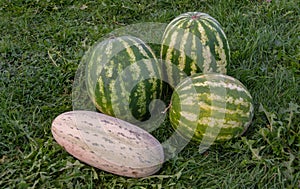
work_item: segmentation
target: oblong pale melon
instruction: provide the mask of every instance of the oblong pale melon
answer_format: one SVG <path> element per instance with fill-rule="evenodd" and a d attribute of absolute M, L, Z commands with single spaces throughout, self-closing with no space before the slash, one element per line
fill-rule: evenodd
<path fill-rule="evenodd" d="M 164 154 L 163 149 L 159 141 L 149 133 L 142 129 L 132 124 L 110 116 L 96 112 L 88 111 L 70 111 L 59 115 L 53 120 L 51 130 L 55 140 L 69 153 L 73 156 L 85 163 L 105 171 L 119 175 L 131 177 L 143 177 L 151 175 L 157 172 L 162 166 L 164 159 Z"/>

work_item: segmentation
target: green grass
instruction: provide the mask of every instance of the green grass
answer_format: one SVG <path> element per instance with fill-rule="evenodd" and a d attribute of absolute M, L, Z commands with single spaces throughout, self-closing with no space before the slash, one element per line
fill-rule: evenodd
<path fill-rule="evenodd" d="M 69 3 L 63 1 L 3 0 L 0 4 L 0 133 L 0 188 L 296 188 L 300 187 L 300 128 L 300 27 L 299 2 L 295 0 L 285 1 L 273 0 L 269 3 L 264 1 L 212 0 L 195 1 L 189 0 L 156 0 L 149 3 L 145 0 L 141 1 L 73 1 Z M 254 97 L 255 113 L 253 123 L 243 137 L 213 146 L 204 154 L 198 154 L 197 145 L 190 144 L 175 158 L 166 162 L 157 174 L 148 178 L 136 179 L 117 176 L 91 167 L 78 161 L 63 150 L 53 139 L 50 129 L 52 120 L 61 113 L 72 110 L 72 85 L 76 70 L 85 51 L 100 38 L 117 28 L 131 24 L 145 22 L 168 22 L 178 15 L 188 11 L 199 11 L 206 12 L 220 21 L 227 36 L 231 47 L 232 60 L 228 74 L 242 81 Z M 168 122 L 164 126 L 169 127 Z"/>

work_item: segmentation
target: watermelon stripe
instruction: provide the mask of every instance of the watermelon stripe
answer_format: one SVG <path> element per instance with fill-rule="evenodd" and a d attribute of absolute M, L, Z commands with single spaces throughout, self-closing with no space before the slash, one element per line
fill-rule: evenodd
<path fill-rule="evenodd" d="M 211 87 L 215 87 L 222 88 L 230 90 L 245 91 L 244 88 L 234 84 L 230 83 L 226 83 L 222 81 L 216 82 L 208 81 L 203 82 L 205 83 L 197 83 L 193 84 L 197 87 L 201 87 L 200 86 L 204 87 L 208 86 Z"/>
<path fill-rule="evenodd" d="M 198 115 L 192 112 L 182 112 L 181 116 L 186 117 L 184 118 L 190 121 L 196 121 L 198 117 Z"/>
<path fill-rule="evenodd" d="M 196 35 L 192 35 L 192 46 L 190 52 L 190 54 L 188 54 L 187 53 L 188 57 L 190 57 L 192 61 L 190 67 L 191 71 L 190 72 L 191 75 L 197 73 L 199 70 L 199 68 L 197 64 L 199 62 L 204 60 L 198 60 L 201 59 L 201 56 L 197 53 L 202 51 L 202 46 L 196 41 L 199 40 L 195 38 L 197 38 Z"/>
<path fill-rule="evenodd" d="M 188 29 L 184 29 L 186 30 L 183 33 L 182 38 L 179 49 L 180 52 L 179 57 L 179 65 L 178 65 L 180 70 L 184 70 L 185 68 L 186 57 L 184 51 L 186 44 L 187 43 L 190 41 L 188 40 L 189 34 Z"/>
<path fill-rule="evenodd" d="M 220 119 L 209 117 L 202 117 L 200 118 L 198 123 L 204 125 L 206 125 L 210 127 L 219 127 L 225 129 L 223 128 L 227 128 L 231 129 L 230 128 L 240 127 L 243 125 L 240 122 L 236 121 L 227 121 L 224 119 Z"/>
<path fill-rule="evenodd" d="M 203 100 L 201 101 L 209 102 L 213 102 L 217 104 L 218 103 L 226 103 L 226 106 L 227 108 L 231 106 L 230 105 L 234 106 L 235 108 L 233 108 L 234 110 L 238 105 L 238 107 L 243 108 L 249 109 L 250 104 L 249 103 L 249 99 L 251 99 L 247 96 L 243 95 L 245 97 L 238 97 L 234 98 L 234 96 L 225 96 L 226 94 L 222 95 L 224 96 L 213 94 L 207 94 L 203 93 L 198 95 L 199 99 Z M 236 96 L 238 96 L 238 93 L 236 93 Z M 209 92 L 211 92 L 210 89 Z M 212 103 L 208 103 L 210 104 Z"/>

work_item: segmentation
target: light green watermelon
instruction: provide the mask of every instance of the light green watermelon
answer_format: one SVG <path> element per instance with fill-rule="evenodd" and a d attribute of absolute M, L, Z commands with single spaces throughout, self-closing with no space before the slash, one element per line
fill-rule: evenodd
<path fill-rule="evenodd" d="M 253 103 L 251 95 L 245 86 L 239 81 L 231 76 L 215 73 L 211 73 L 207 74 L 195 74 L 182 81 L 175 89 L 171 99 L 171 107 L 169 111 L 170 122 L 173 128 L 180 132 L 179 134 L 188 140 L 190 139 L 199 142 L 206 139 L 209 143 L 214 142 L 225 141 L 239 136 L 247 129 L 251 122 L 253 115 Z M 195 90 L 194 95 L 190 92 L 192 88 Z M 197 125 L 196 128 L 192 128 L 192 125 Z"/>

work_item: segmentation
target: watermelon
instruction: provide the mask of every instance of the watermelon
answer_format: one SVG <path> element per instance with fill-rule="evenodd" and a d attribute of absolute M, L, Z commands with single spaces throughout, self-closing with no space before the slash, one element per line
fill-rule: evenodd
<path fill-rule="evenodd" d="M 158 65 L 157 59 L 151 48 L 140 39 L 132 36 L 123 36 L 115 37 L 113 36 L 98 43 L 90 49 L 84 58 L 86 65 L 86 84 L 89 95 L 95 106 L 102 113 L 122 119 L 131 123 L 135 123 L 149 119 L 151 113 L 149 106 L 152 100 L 157 99 L 161 99 L 162 91 L 161 69 Z"/>
<path fill-rule="evenodd" d="M 179 134 L 186 139 L 209 144 L 225 141 L 241 135 L 247 129 L 251 122 L 253 115 L 253 103 L 251 95 L 245 86 L 238 80 L 230 76 L 217 73 L 211 73 L 203 74 L 197 73 L 185 79 L 175 88 L 171 98 L 171 106 L 169 110 L 169 114 L 171 125 L 175 130 L 180 132 Z M 193 88 L 195 92 L 191 93 L 191 88 Z M 194 109 L 198 107 L 198 111 Z M 193 129 L 192 125 L 196 125 Z"/>
<path fill-rule="evenodd" d="M 187 76 L 197 73 L 209 73 L 213 72 L 226 74 L 228 65 L 230 60 L 230 48 L 225 34 L 219 22 L 208 14 L 199 12 L 188 12 L 178 16 L 168 24 L 163 34 L 162 40 L 161 51 L 160 55 L 165 64 L 165 79 L 172 87 L 179 83 L 180 80 Z M 172 66 L 173 63 L 176 67 Z"/>

